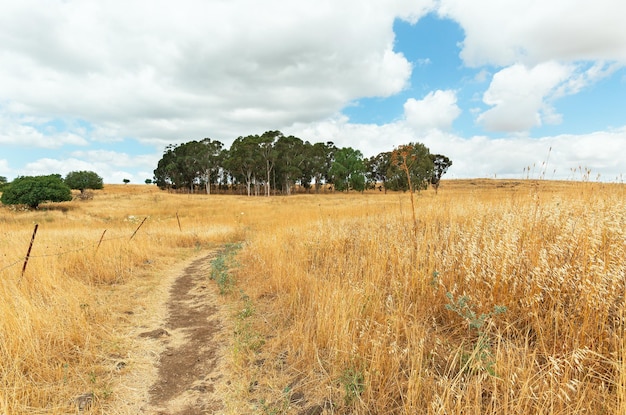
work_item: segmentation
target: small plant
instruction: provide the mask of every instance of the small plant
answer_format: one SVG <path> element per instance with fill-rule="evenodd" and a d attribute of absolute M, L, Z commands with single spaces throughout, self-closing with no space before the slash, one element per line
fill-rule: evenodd
<path fill-rule="evenodd" d="M 234 332 L 236 342 L 235 347 L 236 351 L 251 351 L 255 352 L 260 350 L 265 343 L 265 339 L 256 331 L 252 327 L 251 322 L 242 320 L 237 322 Z"/>
<path fill-rule="evenodd" d="M 233 257 L 237 250 L 240 249 L 240 244 L 228 244 L 225 248 L 211 263 L 210 279 L 216 281 L 222 295 L 226 294 L 232 291 L 232 290 L 235 285 L 235 279 L 230 273 L 230 269 L 236 265 Z"/>
<path fill-rule="evenodd" d="M 239 313 L 238 316 L 240 319 L 244 319 L 250 317 L 254 314 L 254 307 L 252 302 L 249 296 L 242 291 L 241 292 L 241 298 L 244 304 L 242 309 Z"/>
<path fill-rule="evenodd" d="M 446 296 L 451 302 L 444 307 L 449 310 L 454 312 L 467 321 L 469 326 L 470 330 L 475 330 L 477 334 L 477 338 L 472 348 L 471 352 L 464 352 L 461 356 L 460 366 L 462 371 L 469 370 L 472 372 L 482 369 L 492 376 L 496 376 L 495 365 L 491 351 L 491 343 L 488 334 L 482 330 L 486 322 L 495 315 L 501 314 L 507 311 L 507 307 L 495 305 L 491 312 L 478 315 L 469 304 L 469 298 L 466 296 L 461 296 L 455 301 L 452 293 L 447 292 Z"/>
<path fill-rule="evenodd" d="M 365 390 L 365 382 L 363 373 L 361 371 L 354 368 L 349 368 L 343 372 L 340 381 L 343 385 L 345 394 L 344 397 L 344 402 L 346 406 L 351 406 L 361 395 Z"/>

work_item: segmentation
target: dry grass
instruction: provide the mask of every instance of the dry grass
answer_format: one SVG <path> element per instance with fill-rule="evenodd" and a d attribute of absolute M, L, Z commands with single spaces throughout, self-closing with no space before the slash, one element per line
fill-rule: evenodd
<path fill-rule="evenodd" d="M 350 208 L 327 217 L 320 208 L 320 219 L 255 235 L 240 256 L 240 281 L 257 304 L 257 329 L 268 341 L 248 359 L 263 364 L 245 366 L 250 382 L 260 384 L 249 397 L 264 403 L 258 407 L 266 412 L 299 414 L 308 405 L 326 403 L 327 412 L 367 414 L 532 414 L 624 413 L 626 397 L 624 367 L 624 308 L 626 228 L 626 211 L 623 186 L 580 183 L 468 181 L 451 183 L 437 196 L 427 191 L 418 197 L 419 233 L 415 240 L 407 195 L 364 195 L 340 202 L 341 209 Z M 302 408 L 288 400 L 295 394 L 309 402 Z"/>
<path fill-rule="evenodd" d="M 76 411 L 75 398 L 83 393 L 93 393 L 93 401 L 89 410 L 93 413 L 110 413 L 111 398 L 115 395 L 117 378 L 133 370 L 132 363 L 122 367 L 119 362 L 131 363 L 129 343 L 124 337 L 130 315 L 148 309 L 151 292 L 158 289 L 163 270 L 197 251 L 242 239 L 246 231 L 244 222 L 232 214 L 235 205 L 239 206 L 237 199 L 191 198 L 163 193 L 149 186 L 107 186 L 104 191 L 97 192 L 94 201 L 45 205 L 33 212 L 15 211 L 5 207 L 0 209 L 0 414 L 63 414 Z M 26 272 L 20 274 L 35 222 L 39 225 Z M 145 222 L 130 239 L 145 218 Z"/>
<path fill-rule="evenodd" d="M 80 393 L 93 391 L 96 398 L 92 413 L 111 413 L 111 396 L 118 394 L 116 378 L 132 370 L 132 364 L 118 373 L 111 369 L 121 357 L 128 359 L 124 312 L 149 308 L 149 290 L 157 289 L 159 272 L 197 251 L 230 242 L 245 241 L 237 257 L 236 288 L 230 298 L 235 308 L 245 304 L 250 313 L 232 312 L 239 324 L 232 354 L 237 379 L 231 413 L 302 413 L 318 404 L 328 413 L 383 414 L 525 414 L 626 413 L 626 375 L 624 327 L 626 224 L 625 188 L 621 185 L 533 181 L 472 180 L 444 182 L 438 195 L 427 191 L 417 197 L 418 238 L 414 235 L 408 194 L 365 193 L 262 197 L 170 195 L 147 186 L 108 186 L 88 202 L 69 202 L 31 213 L 0 209 L 0 414 L 7 415 L 27 413 L 68 413 L 68 402 Z M 41 224 L 25 276 L 19 275 L 34 223 Z M 149 217 L 133 239 L 128 240 L 144 218 Z M 105 229 L 104 242 L 95 249 Z"/>

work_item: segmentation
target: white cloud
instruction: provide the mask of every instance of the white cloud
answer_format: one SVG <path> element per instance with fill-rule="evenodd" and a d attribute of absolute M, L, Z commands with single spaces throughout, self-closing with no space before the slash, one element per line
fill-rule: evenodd
<path fill-rule="evenodd" d="M 445 91 L 437 90 L 430 93 L 420 101 L 413 98 L 408 99 L 404 105 L 404 115 L 407 123 L 412 127 L 419 131 L 429 130 L 435 128 L 443 130 L 451 128 L 453 122 L 461 113 L 461 109 L 458 107 L 456 93 L 450 90 Z"/>
<path fill-rule="evenodd" d="M 441 0 L 438 9 L 440 15 L 454 19 L 461 25 L 465 34 L 460 55 L 466 65 L 476 67 L 489 65 L 504 68 L 495 74 L 488 91 L 484 95 L 484 102 L 494 107 L 483 114 L 477 119 L 487 130 L 508 132 L 525 131 L 545 123 L 560 123 L 562 118 L 551 105 L 551 101 L 567 95 L 575 94 L 626 65 L 626 33 L 623 29 L 622 17 L 626 12 L 626 2 L 619 0 L 597 0 L 592 4 L 585 0 L 520 1 L 516 0 Z"/>
<path fill-rule="evenodd" d="M 527 131 L 534 126 L 562 121 L 553 104 L 555 100 L 579 92 L 626 64 L 626 35 L 621 20 L 626 11 L 626 3 L 620 0 L 598 0 L 592 4 L 581 0 L 523 1 L 513 0 L 376 0 L 264 1 L 262 8 L 256 0 L 105 1 L 49 0 L 43 8 L 38 0 L 0 1 L 0 146 L 51 150 L 80 145 L 85 151 L 50 155 L 18 168 L 14 159 L 0 153 L 0 174 L 43 174 L 83 169 L 98 171 L 107 182 L 120 183 L 124 177 L 141 183 L 156 166 L 160 153 L 136 156 L 129 153 L 93 150 L 103 142 L 124 145 L 133 140 L 161 151 L 165 145 L 209 136 L 227 143 L 235 137 L 277 128 L 311 141 L 333 141 L 340 146 L 351 146 L 370 156 L 411 141 L 422 141 L 434 152 L 449 155 L 455 162 L 448 175 L 459 177 L 519 177 L 524 167 L 541 161 L 549 146 L 559 175 L 567 176 L 570 166 L 586 165 L 604 175 L 619 172 L 618 154 L 626 154 L 624 130 L 542 138 L 508 137 L 493 140 L 478 136 L 463 138 L 447 131 L 461 113 L 456 91 L 434 91 L 423 98 L 406 100 L 403 119 L 385 125 L 353 124 L 338 112 L 347 104 L 364 97 L 390 97 L 407 88 L 412 68 L 405 56 L 394 50 L 393 21 L 399 17 L 413 22 L 436 5 L 440 13 L 459 22 L 465 33 L 461 54 L 466 65 L 481 67 L 475 82 L 492 81 L 481 98 L 490 109 L 467 108 L 486 129 L 509 132 Z M 415 63 L 429 66 L 430 56 Z M 63 129 L 53 126 L 60 119 L 67 126 Z"/>
<path fill-rule="evenodd" d="M 573 171 L 582 168 L 591 170 L 591 180 L 599 176 L 603 181 L 622 181 L 621 175 L 626 173 L 621 154 L 626 154 L 626 127 L 611 131 L 577 135 L 561 135 L 538 138 L 524 137 L 503 137 L 495 139 L 482 136 L 464 138 L 450 132 L 434 129 L 426 131 L 416 130 L 404 120 L 383 125 L 367 124 L 351 124 L 346 117 L 338 116 L 319 123 L 293 125 L 286 133 L 307 137 L 312 141 L 333 141 L 338 147 L 351 146 L 361 150 L 366 158 L 390 150 L 399 145 L 417 141 L 426 145 L 432 153 L 444 154 L 452 159 L 453 165 L 447 173 L 447 178 L 519 178 L 577 180 L 584 179 L 579 172 Z"/>
<path fill-rule="evenodd" d="M 35 147 L 51 149 L 57 148 L 67 145 L 73 145 L 82 146 L 87 144 L 85 138 L 81 135 L 79 131 L 58 131 L 52 130 L 46 131 L 45 125 L 50 120 L 33 117 L 21 117 L 10 114 L 0 108 L 0 144 L 31 148 Z"/>
<path fill-rule="evenodd" d="M 455 20 L 460 23 L 466 34 L 461 55 L 466 64 L 473 66 L 490 65 L 507 66 L 520 62 L 530 66 L 550 60 L 572 61 L 595 60 L 618 61 L 626 65 L 626 33 L 623 29 L 623 17 L 626 13 L 626 3 L 621 0 L 597 0 L 592 3 L 586 0 L 552 0 L 548 2 L 539 0 L 522 1 L 514 0 L 440 0 L 439 13 Z"/>
<path fill-rule="evenodd" d="M 72 152 L 71 157 L 62 159 L 50 158 L 42 158 L 26 164 L 17 174 L 22 175 L 42 175 L 54 172 L 64 176 L 71 171 L 80 171 L 84 170 L 97 172 L 103 178 L 105 183 L 122 183 L 123 178 L 127 178 L 134 183 L 142 183 L 148 178 L 152 178 L 154 169 L 162 155 L 157 154 L 134 156 L 124 153 L 100 150 L 92 151 L 78 151 Z M 133 171 L 141 171 L 136 174 L 130 173 Z M 0 172 L 2 165 L 0 163 Z"/>
<path fill-rule="evenodd" d="M 71 117 L 88 121 L 98 131 L 97 140 L 118 140 L 120 136 L 148 140 L 190 140 L 211 132 L 216 139 L 225 139 L 299 121 L 308 122 L 330 116 L 352 100 L 367 96 L 387 97 L 406 88 L 411 72 L 411 65 L 403 55 L 393 51 L 394 37 L 391 23 L 399 16 L 414 21 L 432 7 L 433 0 L 400 0 L 363 3 L 355 0 L 323 0 L 318 2 L 267 0 L 261 8 L 255 0 L 214 1 L 182 0 L 175 3 L 167 1 L 49 1 L 44 9 L 34 0 L 0 3 L 0 102 L 12 101 L 22 114 Z M 41 142 L 45 138 L 33 136 L 33 140 Z"/>
<path fill-rule="evenodd" d="M 10 180 L 12 175 L 12 171 L 7 160 L 5 159 L 0 159 L 0 176 L 2 176 Z"/>
<path fill-rule="evenodd" d="M 483 101 L 493 107 L 478 116 L 477 120 L 488 130 L 497 131 L 515 132 L 526 131 L 533 127 L 542 125 L 542 122 L 555 123 L 560 121 L 559 116 L 553 111 L 549 99 L 559 85 L 566 81 L 572 72 L 570 67 L 554 62 L 548 62 L 529 68 L 521 64 L 515 64 L 504 69 L 495 74 L 488 89 L 484 94 Z"/>

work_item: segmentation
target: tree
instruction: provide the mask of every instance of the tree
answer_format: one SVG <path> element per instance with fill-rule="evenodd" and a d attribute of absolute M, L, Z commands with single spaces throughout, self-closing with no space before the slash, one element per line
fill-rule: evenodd
<path fill-rule="evenodd" d="M 277 159 L 276 172 L 279 184 L 283 190 L 284 194 L 290 195 L 295 181 L 302 178 L 302 167 L 305 156 L 305 146 L 302 140 L 294 136 L 280 136 L 275 144 Z"/>
<path fill-rule="evenodd" d="M 4 204 L 10 205 L 23 204 L 35 209 L 43 202 L 59 202 L 72 200 L 71 189 L 63 180 L 60 174 L 52 174 L 54 175 L 36 176 L 20 176 L 4 188 L 0 201 Z"/>
<path fill-rule="evenodd" d="M 392 152 L 383 152 L 366 160 L 366 169 L 368 178 L 374 187 L 377 183 L 381 183 L 381 185 L 387 192 L 387 186 L 386 184 L 391 166 Z"/>
<path fill-rule="evenodd" d="M 94 190 L 103 188 L 103 179 L 96 173 L 92 171 L 72 171 L 66 175 L 65 179 L 65 183 L 72 189 L 79 190 L 82 194 L 87 189 L 92 189 Z"/>
<path fill-rule="evenodd" d="M 427 188 L 428 184 L 431 179 L 433 170 L 433 163 L 430 157 L 429 149 L 421 143 L 408 143 L 410 144 L 402 145 L 392 151 L 391 156 L 391 165 L 387 175 L 388 185 L 391 190 L 418 191 Z"/>
<path fill-rule="evenodd" d="M 201 177 L 205 184 L 207 194 L 211 194 L 211 184 L 216 181 L 219 175 L 222 162 L 223 152 L 223 144 L 219 141 L 208 138 L 205 138 L 199 142 L 200 144 L 199 164 Z"/>
<path fill-rule="evenodd" d="M 225 166 L 237 180 L 246 184 L 248 196 L 252 195 L 252 184 L 254 183 L 256 189 L 257 179 L 257 174 L 262 163 L 259 147 L 259 139 L 258 135 L 251 135 L 244 137 L 238 137 L 232 144 L 225 161 Z"/>
<path fill-rule="evenodd" d="M 274 146 L 277 139 L 279 140 L 285 136 L 279 131 L 267 131 L 258 138 L 259 153 L 261 157 L 265 174 L 265 179 L 266 196 L 270 196 L 270 192 L 271 174 L 275 166 L 277 157 L 277 152 Z"/>
<path fill-rule="evenodd" d="M 192 141 L 178 145 L 170 145 L 166 147 L 164 154 L 157 167 L 154 171 L 154 182 L 162 189 L 173 187 L 176 188 L 188 188 L 193 194 L 194 185 L 199 178 L 201 173 L 201 161 L 204 154 L 205 147 L 197 141 Z"/>
<path fill-rule="evenodd" d="M 363 160 L 363 156 L 361 152 L 350 147 L 345 147 L 336 151 L 334 155 L 335 159 L 330 170 L 335 188 L 340 191 L 353 189 L 359 191 L 365 190 L 365 166 Z"/>
<path fill-rule="evenodd" d="M 145 184 L 149 185 L 152 184 L 152 179 L 145 179 Z"/>
<path fill-rule="evenodd" d="M 338 150 L 333 142 L 321 142 L 310 144 L 307 142 L 304 147 L 305 157 L 302 166 L 302 172 L 301 181 L 309 183 L 313 180 L 315 181 L 315 190 L 318 194 L 323 180 L 327 183 L 332 182 L 330 170 L 334 161 L 334 153 Z"/>
<path fill-rule="evenodd" d="M 443 155 L 437 154 L 431 154 L 430 157 L 433 163 L 433 170 L 431 179 L 431 183 L 437 194 L 440 183 L 441 177 L 447 172 L 448 168 L 452 165 L 452 161 L 447 157 Z"/>
<path fill-rule="evenodd" d="M 0 176 L 0 190 L 8 183 L 7 178 L 3 176 Z"/>
<path fill-rule="evenodd" d="M 130 180 L 126 178 L 124 178 L 123 181 L 124 184 L 126 184 L 130 183 Z"/>

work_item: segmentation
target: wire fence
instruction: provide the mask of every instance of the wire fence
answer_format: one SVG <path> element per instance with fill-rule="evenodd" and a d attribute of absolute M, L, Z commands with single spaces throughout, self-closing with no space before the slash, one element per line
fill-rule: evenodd
<path fill-rule="evenodd" d="M 59 252 L 47 254 L 31 255 L 31 251 L 35 241 L 39 224 L 35 224 L 35 225 L 31 239 L 26 255 L 15 260 L 7 265 L 0 268 L 0 273 L 19 264 L 23 264 L 21 273 L 23 277 L 26 270 L 29 260 L 33 259 L 51 257 L 60 257 L 69 254 L 88 250 L 94 248 L 96 252 L 102 243 L 105 242 L 124 239 L 131 241 L 149 217 L 145 217 L 134 231 L 130 237 L 126 236 L 113 237 L 104 239 L 104 236 L 107 232 L 106 228 L 103 232 L 98 242 L 88 243 L 78 248 L 66 250 Z"/>

